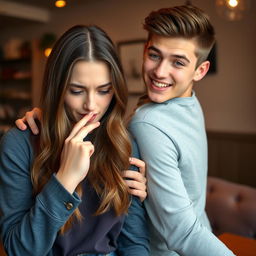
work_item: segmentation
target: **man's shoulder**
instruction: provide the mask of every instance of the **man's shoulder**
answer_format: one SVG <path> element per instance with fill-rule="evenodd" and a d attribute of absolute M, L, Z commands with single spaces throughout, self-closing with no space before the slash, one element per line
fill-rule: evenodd
<path fill-rule="evenodd" d="M 154 116 L 159 114 L 159 104 L 152 103 L 148 103 L 138 108 L 135 112 L 131 120 L 131 122 L 146 121 L 154 120 Z"/>
<path fill-rule="evenodd" d="M 142 106 L 137 109 L 131 119 L 130 124 L 138 123 L 139 122 L 148 123 L 152 124 L 157 125 L 160 123 L 164 123 L 169 121 L 177 115 L 177 104 L 172 104 L 172 102 L 166 102 L 162 103 L 149 103 Z"/>

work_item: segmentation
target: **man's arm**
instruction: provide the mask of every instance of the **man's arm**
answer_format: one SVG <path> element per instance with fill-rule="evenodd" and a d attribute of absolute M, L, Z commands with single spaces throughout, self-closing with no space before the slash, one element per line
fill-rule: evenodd
<path fill-rule="evenodd" d="M 178 151 L 172 140 L 163 132 L 150 124 L 139 122 L 130 124 L 130 131 L 134 136 L 138 144 L 142 159 L 147 163 L 147 179 L 148 197 L 145 203 L 148 214 L 157 236 L 164 242 L 168 250 L 177 252 L 178 254 L 188 256 L 192 255 L 203 256 L 231 256 L 235 255 L 202 224 L 196 215 L 191 201 L 188 195 L 182 179 L 178 160 L 180 156 Z"/>

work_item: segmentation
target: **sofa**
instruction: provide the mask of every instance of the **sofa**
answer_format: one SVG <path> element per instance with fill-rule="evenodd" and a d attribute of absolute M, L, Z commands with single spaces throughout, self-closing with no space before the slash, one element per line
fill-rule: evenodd
<path fill-rule="evenodd" d="M 208 177 L 207 187 L 207 191 L 206 210 L 208 216 L 212 227 L 213 233 L 218 236 L 223 233 L 227 232 L 251 238 L 256 239 L 256 188 L 245 185 L 238 184 L 233 182 L 227 181 L 223 179 L 215 177 Z"/>

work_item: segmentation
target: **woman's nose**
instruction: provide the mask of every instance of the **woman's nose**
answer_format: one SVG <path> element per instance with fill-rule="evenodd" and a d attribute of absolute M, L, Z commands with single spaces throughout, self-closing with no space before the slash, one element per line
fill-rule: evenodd
<path fill-rule="evenodd" d="M 95 109 L 96 104 L 94 95 L 88 95 L 85 100 L 84 107 L 89 111 L 94 111 Z"/>

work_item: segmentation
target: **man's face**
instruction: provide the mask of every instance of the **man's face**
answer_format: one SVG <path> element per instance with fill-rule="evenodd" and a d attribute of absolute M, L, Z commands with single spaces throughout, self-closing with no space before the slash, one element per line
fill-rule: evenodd
<path fill-rule="evenodd" d="M 154 102 L 160 103 L 173 98 L 182 97 L 190 97 L 192 93 L 193 82 L 201 79 L 201 65 L 196 69 L 197 58 L 195 54 L 196 44 L 193 39 L 175 38 L 171 38 L 155 35 L 152 36 L 147 45 L 144 53 L 143 74 L 144 81 L 146 86 L 149 98 Z"/>

